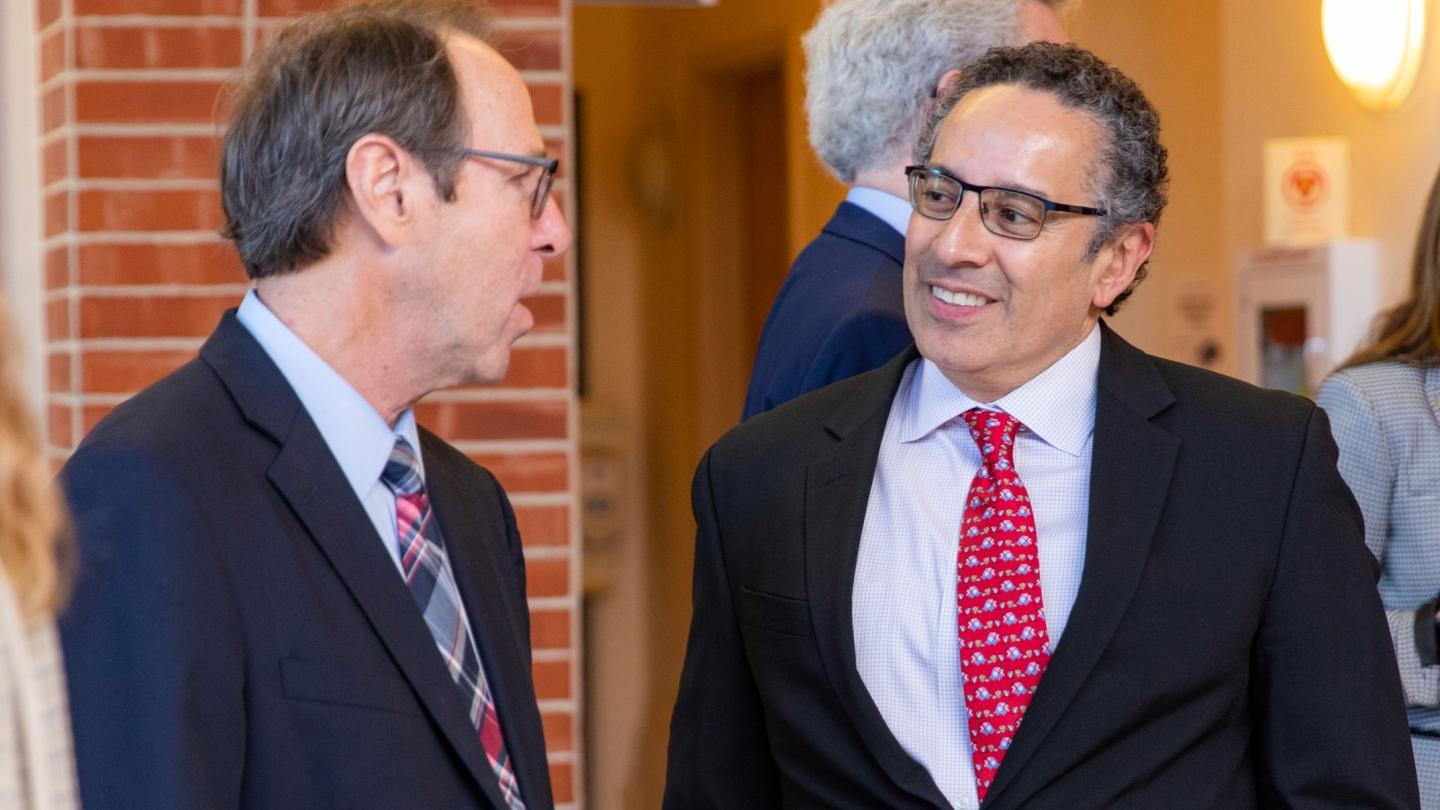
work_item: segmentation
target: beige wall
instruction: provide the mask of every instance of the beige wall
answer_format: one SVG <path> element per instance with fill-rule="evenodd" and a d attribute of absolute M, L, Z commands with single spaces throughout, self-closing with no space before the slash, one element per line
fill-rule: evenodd
<path fill-rule="evenodd" d="M 589 577 L 590 750 L 591 806 L 600 810 L 658 806 L 663 779 L 664 749 L 687 628 L 693 529 L 689 508 L 689 479 L 704 448 L 737 421 L 750 362 L 743 307 L 747 298 L 729 258 L 728 232 L 738 217 L 722 200 L 734 191 L 713 164 L 725 158 L 727 120 L 738 103 L 732 79 L 753 70 L 779 68 L 785 105 L 782 148 L 789 168 L 783 190 L 790 256 L 815 235 L 844 192 L 809 153 L 802 116 L 803 62 L 798 40 L 818 8 L 817 0 L 779 3 L 756 0 L 726 0 L 713 9 L 576 8 L 573 15 L 575 83 L 584 104 L 580 160 L 585 198 L 581 213 L 588 392 L 581 410 L 587 453 L 595 449 L 594 435 L 603 434 L 628 462 L 621 535 L 586 562 L 601 575 Z M 640 189 L 659 187 L 656 200 Z"/>
<path fill-rule="evenodd" d="M 1228 252 L 1258 244 L 1262 237 L 1262 207 L 1260 197 L 1262 145 L 1265 138 L 1322 135 L 1348 138 L 1351 146 L 1351 235 L 1376 237 L 1380 245 L 1383 274 L 1382 301 L 1391 302 L 1404 293 L 1409 256 L 1425 195 L 1440 163 L 1440 72 L 1437 68 L 1440 27 L 1432 5 L 1426 57 L 1414 92 L 1399 109 L 1383 113 L 1364 110 L 1337 79 L 1328 63 L 1321 38 L 1319 4 L 1313 0 L 1269 0 L 1263 3 L 1222 0 L 1223 162 L 1220 167 L 1227 206 L 1223 241 Z"/>
<path fill-rule="evenodd" d="M 1223 188 L 1218 166 L 1222 163 L 1220 66 L 1220 18 L 1218 2 L 1141 2 L 1137 0 L 1086 0 L 1069 27 L 1074 39 L 1134 78 L 1161 114 L 1162 141 L 1169 151 L 1171 178 L 1170 201 L 1162 219 L 1148 277 L 1113 323 L 1122 335 L 1148 351 L 1195 363 L 1188 350 L 1194 346 L 1184 320 L 1176 316 L 1174 299 L 1185 288 L 1208 282 L 1225 283 L 1227 254 L 1222 243 Z"/>

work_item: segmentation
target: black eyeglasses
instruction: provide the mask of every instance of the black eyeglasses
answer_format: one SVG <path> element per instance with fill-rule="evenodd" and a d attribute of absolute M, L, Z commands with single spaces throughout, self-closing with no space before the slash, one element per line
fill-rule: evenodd
<path fill-rule="evenodd" d="M 543 214 L 558 167 L 558 159 L 551 157 L 541 157 L 525 155 L 518 155 L 500 152 L 463 148 L 459 152 L 467 157 L 472 157 L 503 160 L 543 168 L 532 199 L 531 214 L 532 219 L 539 219 Z"/>
<path fill-rule="evenodd" d="M 965 191 L 975 192 L 978 197 L 981 221 L 989 232 L 1008 238 L 1027 240 L 1035 239 L 1043 228 L 1048 212 L 1055 211 L 1092 216 L 1105 216 L 1106 210 L 1098 208 L 1057 203 L 1028 193 L 1006 188 L 973 185 L 939 168 L 915 165 L 906 167 L 905 171 L 909 179 L 910 201 L 916 212 L 930 219 L 945 221 L 951 219 L 960 206 Z"/>

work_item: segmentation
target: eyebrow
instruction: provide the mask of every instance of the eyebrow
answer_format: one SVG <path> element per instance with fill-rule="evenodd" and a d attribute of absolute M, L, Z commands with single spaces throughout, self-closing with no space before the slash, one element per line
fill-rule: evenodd
<path fill-rule="evenodd" d="M 991 187 L 1020 192 L 1045 199 L 1050 199 L 1047 192 L 1035 188 L 1022 183 L 1013 183 L 1008 182 L 996 185 L 988 184 L 974 184 L 978 185 L 986 185 Z M 942 163 L 931 163 L 958 178 L 964 179 L 968 184 L 974 182 L 950 166 Z"/>

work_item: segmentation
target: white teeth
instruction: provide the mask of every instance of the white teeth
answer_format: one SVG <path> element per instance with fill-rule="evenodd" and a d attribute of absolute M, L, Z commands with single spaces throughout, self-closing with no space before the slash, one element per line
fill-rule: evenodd
<path fill-rule="evenodd" d="M 932 295 L 941 300 L 952 305 L 978 307 L 988 303 L 988 299 L 980 296 L 961 292 L 951 292 L 934 285 L 931 286 Z"/>

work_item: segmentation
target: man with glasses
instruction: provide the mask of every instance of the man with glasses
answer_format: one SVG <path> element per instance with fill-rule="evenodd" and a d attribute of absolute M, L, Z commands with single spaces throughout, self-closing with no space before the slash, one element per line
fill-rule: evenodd
<path fill-rule="evenodd" d="M 1146 355 L 1102 323 L 1143 277 L 1164 202 L 1168 174 L 1155 111 L 1132 81 L 1080 48 L 1038 43 L 991 52 L 964 70 L 928 121 L 907 174 L 913 214 L 906 243 L 903 301 L 917 347 L 875 371 L 821 390 L 733 429 L 702 459 L 692 492 L 698 527 L 693 623 L 671 734 L 667 807 L 1101 808 L 1418 807 L 1400 685 L 1357 508 L 1335 468 L 1336 453 L 1324 415 L 1310 402 Z"/>
<path fill-rule="evenodd" d="M 93 808 L 475 807 L 512 810 L 553 808 L 543 735 L 533 687 L 523 557 L 513 512 L 494 476 L 415 423 L 414 403 L 436 389 L 501 380 L 513 344 L 534 322 L 522 299 L 538 292 L 544 259 L 566 250 L 571 236 L 549 191 L 558 164 L 544 150 L 521 76 L 488 43 L 488 20 L 469 2 L 376 0 L 301 19 L 272 38 L 231 93 L 220 175 L 226 229 L 254 285 L 237 309 L 226 314 L 194 360 L 118 408 L 96 427 L 63 470 L 79 543 L 80 575 L 61 629 L 70 681 L 83 804 Z"/>
<path fill-rule="evenodd" d="M 1058 14 L 1069 0 L 838 0 L 827 5 L 803 40 L 807 57 L 806 100 L 810 139 L 817 156 L 850 190 L 822 231 L 797 257 L 765 321 L 742 413 L 746 419 L 829 383 L 878 367 L 911 344 L 901 297 L 901 267 L 909 216 L 904 169 L 924 119 L 959 68 L 993 46 L 1065 38 Z"/>

